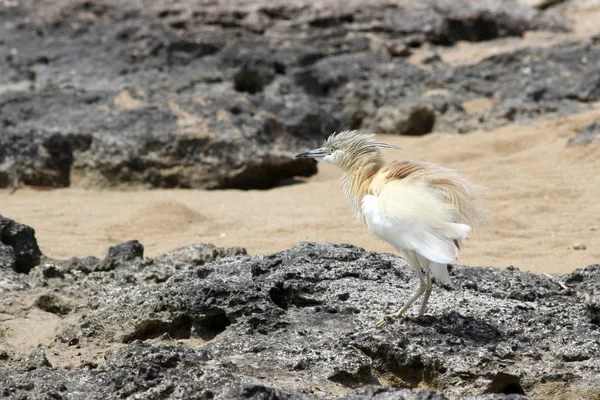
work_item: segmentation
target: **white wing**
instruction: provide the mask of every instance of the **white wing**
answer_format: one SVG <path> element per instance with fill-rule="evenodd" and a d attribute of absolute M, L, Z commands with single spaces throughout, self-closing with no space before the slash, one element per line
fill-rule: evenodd
<path fill-rule="evenodd" d="M 366 224 L 373 234 L 397 248 L 415 251 L 432 262 L 446 264 L 455 260 L 458 255 L 458 248 L 454 241 L 466 238 L 471 229 L 468 225 L 456 223 L 456 211 L 451 204 L 446 203 L 424 185 L 413 182 L 409 185 L 400 182 L 386 184 L 378 196 L 368 195 L 362 199 L 362 209 Z"/>

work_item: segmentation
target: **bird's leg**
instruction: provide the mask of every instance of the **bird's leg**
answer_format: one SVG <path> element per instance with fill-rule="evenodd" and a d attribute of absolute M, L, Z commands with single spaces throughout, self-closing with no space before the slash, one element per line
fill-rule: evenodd
<path fill-rule="evenodd" d="M 397 318 L 402 316 L 410 307 L 426 290 L 426 283 L 424 279 L 420 267 L 417 272 L 420 282 L 420 286 L 416 293 L 410 298 L 404 306 L 400 308 L 397 312 L 392 315 Z"/>
<path fill-rule="evenodd" d="M 432 285 L 431 272 L 429 266 L 425 267 L 426 275 L 426 288 L 424 296 L 422 300 L 422 301 L 419 313 L 419 317 L 423 316 L 425 312 L 428 300 L 430 296 L 432 289 Z"/>
<path fill-rule="evenodd" d="M 417 259 L 416 255 L 406 252 L 407 260 L 409 263 L 415 270 L 419 278 L 420 286 L 417 292 L 396 312 L 391 316 L 398 318 L 402 316 L 408 309 L 426 290 L 426 283 L 423 277 L 420 264 L 418 259 Z M 377 322 L 376 327 L 380 327 L 386 324 L 385 318 Z"/>

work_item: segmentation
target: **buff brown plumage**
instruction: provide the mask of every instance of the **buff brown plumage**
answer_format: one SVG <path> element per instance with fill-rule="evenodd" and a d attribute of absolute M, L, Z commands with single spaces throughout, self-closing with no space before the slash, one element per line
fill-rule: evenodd
<path fill-rule="evenodd" d="M 356 131 L 344 131 L 330 136 L 322 147 L 296 156 L 307 157 L 339 166 L 343 170 L 342 180 L 344 192 L 358 219 L 366 225 L 371 233 L 395 247 L 399 251 L 403 251 L 410 266 L 416 271 L 420 281 L 420 289 L 393 316 L 400 317 L 421 295 L 425 294 L 419 313 L 424 314 L 432 287 L 431 276 L 452 286 L 446 264 L 453 262 L 458 255 L 462 241 L 470 233 L 472 225 L 486 219 L 482 206 L 482 189 L 455 171 L 436 164 L 409 160 L 396 161 L 386 164 L 381 149 L 398 147 L 389 144 L 376 141 L 374 135 L 362 134 Z M 386 322 L 383 318 L 377 325 L 381 326 Z"/>

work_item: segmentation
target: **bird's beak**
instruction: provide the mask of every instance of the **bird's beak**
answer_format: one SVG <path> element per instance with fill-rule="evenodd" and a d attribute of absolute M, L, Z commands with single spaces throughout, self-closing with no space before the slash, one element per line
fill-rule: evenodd
<path fill-rule="evenodd" d="M 328 151 L 327 148 L 317 148 L 319 149 L 310 150 L 310 151 L 298 154 L 294 157 L 299 158 L 313 158 L 322 157 L 328 155 Z"/>

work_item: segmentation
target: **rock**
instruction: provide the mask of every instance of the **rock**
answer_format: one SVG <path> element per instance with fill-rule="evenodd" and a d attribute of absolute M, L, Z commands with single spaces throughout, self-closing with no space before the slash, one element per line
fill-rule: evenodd
<path fill-rule="evenodd" d="M 202 349 L 196 350 L 179 346 L 166 345 L 154 346 L 138 341 L 107 353 L 106 364 L 102 368 L 82 369 L 64 372 L 57 369 L 52 369 L 45 357 L 39 362 L 30 361 L 31 370 L 24 372 L 13 371 L 8 377 L 0 370 L 0 378 L 3 385 L 3 395 L 7 398 L 17 398 L 24 395 L 51 395 L 55 397 L 76 393 L 99 398 L 138 396 L 180 399 L 194 398 L 201 399 L 211 399 L 223 392 L 228 399 L 282 399 L 287 400 L 321 398 L 303 393 L 289 393 L 283 390 L 259 384 L 242 383 L 235 375 L 235 365 L 217 360 L 211 352 Z M 378 386 L 367 386 L 347 393 L 343 398 L 347 399 L 368 400 L 402 399 L 409 400 L 447 400 L 446 396 L 436 391 L 386 388 Z M 459 397 L 459 399 L 480 400 L 513 400 L 530 399 L 525 396 L 496 394 L 483 396 Z M 43 357 L 43 350 L 39 349 L 32 353 L 37 357 Z"/>
<path fill-rule="evenodd" d="M 452 44 L 459 40 L 477 41 L 488 40 L 498 37 L 505 36 L 519 36 L 523 34 L 527 25 L 525 14 L 520 14 L 514 7 L 517 5 L 508 3 L 505 8 L 496 4 L 490 9 L 466 6 L 462 11 L 459 7 L 451 7 L 447 5 L 446 12 L 449 14 L 441 24 L 433 28 L 431 33 L 428 36 L 433 43 L 446 44 Z M 520 11 L 527 13 L 526 8 Z M 503 14 L 506 18 L 498 18 Z M 462 5 L 467 5 L 465 1 Z"/>
<path fill-rule="evenodd" d="M 0 12 L 0 130 L 0 187 L 23 185 L 134 188 L 219 188 L 262 189 L 276 186 L 287 179 L 317 173 L 313 160 L 293 158 L 300 150 L 317 146 L 335 130 L 377 127 L 374 117 L 383 104 L 403 113 L 393 118 L 392 125 L 408 125 L 407 132 L 427 133 L 435 120 L 435 129 L 474 130 L 481 124 L 500 125 L 524 115 L 533 118 L 576 110 L 582 106 L 573 100 L 567 105 L 519 103 L 510 98 L 487 115 L 464 116 L 457 105 L 481 93 L 464 87 L 448 99 L 432 101 L 420 98 L 421 91 L 444 86 L 448 75 L 455 75 L 454 69 L 437 62 L 435 71 L 418 71 L 406 81 L 396 79 L 409 68 L 403 61 L 412 48 L 427 44 L 449 45 L 461 40 L 478 41 L 520 35 L 532 30 L 568 31 L 569 23 L 560 15 L 510 1 L 494 0 L 479 4 L 468 1 L 389 2 L 382 0 L 368 3 L 352 0 L 341 9 L 331 0 L 318 5 L 306 0 L 292 4 L 214 1 L 200 9 L 191 1 L 145 5 L 104 0 L 96 2 L 61 0 L 57 4 L 18 2 Z M 577 101 L 593 102 L 597 96 L 593 68 L 595 57 L 591 54 L 586 67 L 572 75 Z M 411 110 L 416 107 L 427 112 L 413 125 Z M 460 87 L 472 78 L 458 75 Z M 573 63 L 576 57 L 562 57 L 561 63 Z M 542 68 L 554 69 L 552 62 Z M 502 75 L 499 66 L 492 71 Z"/>
<path fill-rule="evenodd" d="M 48 396 L 59 398 L 73 393 L 90 398 L 106 398 L 139 396 L 147 398 L 196 399 L 212 399 L 219 390 L 226 390 L 237 381 L 231 374 L 231 367 L 224 363 L 210 361 L 211 355 L 205 351 L 173 346 L 154 347 L 140 342 L 136 342 L 121 349 L 112 351 L 107 354 L 105 366 L 101 368 L 81 369 L 66 372 L 56 369 L 43 368 L 27 373 L 15 373 L 8 377 L 1 373 L 2 393 L 7 398 L 17 398 L 24 395 L 39 397 Z M 208 366 L 200 370 L 199 365 Z"/>
<path fill-rule="evenodd" d="M 35 236 L 35 230 L 32 228 L 0 215 L 0 266 L 5 268 L 10 267 L 17 272 L 27 273 L 34 267 L 39 264 L 42 254 L 38 246 Z"/>
<path fill-rule="evenodd" d="M 586 302 L 586 307 L 590 316 L 590 322 L 593 324 L 600 326 L 600 299 L 596 298 L 597 299 L 591 299 Z"/>
<path fill-rule="evenodd" d="M 566 0 L 523 0 L 521 1 L 537 9 L 543 10 L 564 2 Z"/>
<path fill-rule="evenodd" d="M 407 57 L 411 55 L 412 53 L 408 44 L 404 42 L 391 42 L 393 43 L 389 43 L 386 47 L 390 56 L 393 57 Z"/>
<path fill-rule="evenodd" d="M 46 265 L 43 265 L 41 268 L 42 276 L 45 278 L 64 278 L 64 272 L 62 268 L 58 266 L 50 264 Z"/>
<path fill-rule="evenodd" d="M 46 357 L 45 352 L 42 348 L 37 348 L 24 360 L 22 364 L 22 368 L 26 371 L 32 371 L 43 368 L 48 368 L 46 367 L 52 368 L 52 366 Z"/>
<path fill-rule="evenodd" d="M 31 287 L 26 276 L 24 274 L 16 272 L 13 268 L 0 268 L 0 293 L 4 295 L 6 293 L 29 289 Z M 11 302 L 10 296 L 3 297 L 7 304 Z"/>
<path fill-rule="evenodd" d="M 568 25 L 558 17 L 548 13 L 542 13 L 515 2 L 497 2 L 475 3 L 464 1 L 427 1 L 417 4 L 406 0 L 392 4 L 386 3 L 379 5 L 372 3 L 349 2 L 342 13 L 334 7 L 328 7 L 318 12 L 309 8 L 304 13 L 309 26 L 324 29 L 336 28 L 354 31 L 381 32 L 396 36 L 421 37 L 421 41 L 427 41 L 440 44 L 452 44 L 459 40 L 477 41 L 488 40 L 505 36 L 520 36 L 527 30 L 537 29 L 564 30 L 568 29 Z"/>
<path fill-rule="evenodd" d="M 406 389 L 386 388 L 379 386 L 366 386 L 348 393 L 344 398 L 346 399 L 365 400 L 390 400 L 394 399 L 411 400 L 447 400 L 447 397 L 439 392 L 426 390 L 416 391 Z"/>
<path fill-rule="evenodd" d="M 487 393 L 505 393 L 525 395 L 523 387 L 522 389 L 521 379 L 519 376 L 503 372 L 497 372 L 491 379 L 485 391 Z"/>
<path fill-rule="evenodd" d="M 344 104 L 344 110 L 351 120 L 351 128 L 372 131 L 382 128 L 389 132 L 395 130 L 395 121 L 408 121 L 413 107 L 424 108 L 434 113 L 435 130 L 463 133 L 477 129 L 491 129 L 511 123 L 528 123 L 541 117 L 550 118 L 588 109 L 591 103 L 600 99 L 597 71 L 591 66 L 600 61 L 600 38 L 593 38 L 576 42 L 559 44 L 545 48 L 529 48 L 492 56 L 476 64 L 457 67 L 438 65 L 431 72 L 406 63 L 399 59 L 374 63 L 360 70 L 370 78 L 360 80 L 351 70 L 357 67 L 337 68 L 338 80 L 345 83 L 337 87 L 330 95 L 340 96 Z M 473 111 L 461 106 L 481 98 L 492 99 L 485 108 Z"/>
<path fill-rule="evenodd" d="M 135 259 L 113 270 L 82 273 L 75 269 L 65 270 L 63 279 L 46 279 L 47 289 L 64 293 L 81 293 L 88 299 L 79 321 L 59 333 L 50 348 L 60 353 L 74 342 L 84 350 L 102 343 L 114 347 L 96 369 L 76 369 L 65 374 L 59 367 L 54 374 L 40 377 L 7 370 L 0 373 L 0 384 L 15 397 L 35 390 L 19 388 L 20 382 L 44 380 L 43 390 L 58 390 L 60 385 L 86 393 L 101 393 L 105 398 L 136 393 L 162 393 L 170 387 L 178 388 L 173 398 L 184 398 L 191 393 L 208 393 L 216 397 L 229 395 L 233 398 L 312 398 L 347 392 L 346 398 L 461 398 L 527 398 L 521 394 L 546 398 L 548 382 L 560 382 L 562 394 L 573 393 L 593 398 L 600 390 L 597 380 L 600 350 L 596 296 L 600 293 L 598 265 L 555 278 L 562 286 L 544 276 L 513 270 L 452 266 L 450 273 L 458 289 L 436 285 L 430 301 L 429 313 L 425 317 L 405 319 L 376 330 L 373 325 L 380 316 L 395 309 L 412 294 L 418 284 L 414 273 L 401 257 L 367 252 L 355 246 L 320 243 L 304 243 L 277 254 L 249 257 L 240 249 L 220 249 L 207 245 L 190 246 L 153 259 Z M 77 382 L 108 381 L 102 388 L 91 386 L 83 388 Z M 201 347 L 189 348 L 187 340 L 204 342 Z M 434 388 L 440 392 L 412 391 L 416 388 Z M 407 389 L 383 389 L 381 385 L 403 387 Z"/>
<path fill-rule="evenodd" d="M 36 128 L 13 128 L 14 135 L 7 139 L 13 141 L 24 132 L 31 136 L 31 129 L 39 130 L 42 138 L 48 123 L 64 128 L 62 135 L 73 145 L 73 161 L 70 167 L 70 185 L 87 187 L 128 186 L 227 188 L 267 188 L 278 184 L 281 180 L 295 176 L 308 176 L 317 172 L 313 160 L 294 159 L 295 153 L 307 147 L 316 146 L 327 134 L 344 126 L 340 107 L 326 100 L 295 99 L 287 104 L 265 98 L 251 102 L 247 97 L 239 94 L 208 96 L 202 105 L 191 98 L 182 101 L 119 111 L 99 111 L 100 103 L 107 105 L 107 98 L 88 105 L 84 100 L 58 92 L 45 95 L 57 110 L 38 104 L 38 99 L 30 96 L 18 104 L 24 107 L 36 109 L 36 113 L 18 126 L 26 124 Z M 287 128 L 289 119 L 284 120 L 265 110 L 261 104 L 266 102 L 281 103 L 279 112 L 292 120 L 300 119 L 301 129 L 307 126 L 312 130 L 296 131 L 294 126 Z M 54 116 L 61 107 L 61 102 L 67 107 L 66 103 L 74 102 L 71 116 L 77 121 L 69 121 L 70 116 L 63 113 L 63 119 L 54 121 Z M 85 131 L 93 133 L 82 135 L 81 130 L 72 128 L 80 121 L 79 115 L 88 115 Z M 31 156 L 38 160 L 38 152 L 33 151 L 18 157 L 19 162 L 27 163 Z M 26 136 L 29 146 L 36 146 L 37 140 Z M 22 171 L 36 170 L 26 164 Z M 55 186 L 51 181 L 37 184 Z M 25 175 L 21 174 L 18 178 L 23 181 Z M 10 168 L 16 174 L 19 168 Z"/>
<path fill-rule="evenodd" d="M 217 247 L 211 244 L 195 244 L 169 252 L 156 258 L 157 263 L 158 262 L 174 265 L 178 264 L 200 266 L 213 261 L 226 257 L 243 256 L 247 254 L 245 249 L 237 247 L 229 248 L 225 248 Z"/>
<path fill-rule="evenodd" d="M 63 315 L 68 314 L 71 310 L 71 306 L 63 299 L 56 295 L 52 294 L 45 294 L 39 296 L 36 300 L 34 304 L 39 308 L 45 311 L 56 314 Z"/>
<path fill-rule="evenodd" d="M 12 248 L 12 247 L 0 243 L 0 269 L 14 269 L 16 264 L 16 257 Z"/>
<path fill-rule="evenodd" d="M 316 96 L 327 96 L 333 94 L 338 88 L 342 88 L 346 84 L 358 81 L 363 81 L 370 71 L 372 71 L 378 64 L 387 60 L 385 56 L 368 54 L 364 55 L 344 54 L 325 58 L 305 68 L 299 68 L 294 73 L 294 82 L 308 94 Z"/>
<path fill-rule="evenodd" d="M 139 259 L 143 258 L 144 247 L 139 241 L 135 240 L 131 240 L 115 246 L 110 247 L 106 259 L 120 263 L 125 262 L 131 261 L 135 259 Z"/>
<path fill-rule="evenodd" d="M 600 326 L 600 283 L 595 276 L 600 270 L 600 265 L 596 264 L 595 265 L 591 265 L 584 269 L 577 269 L 572 273 L 565 276 L 565 284 L 583 296 L 583 302 L 586 308 L 585 316 L 590 323 Z"/>
<path fill-rule="evenodd" d="M 234 89 L 240 92 L 247 92 L 252 94 L 263 91 L 264 87 L 270 83 L 275 78 L 276 68 L 274 63 L 269 63 L 262 59 L 260 60 L 253 60 L 253 62 L 245 62 L 234 75 Z"/>
<path fill-rule="evenodd" d="M 424 57 L 422 61 L 424 65 L 425 64 L 433 64 L 442 63 L 443 61 L 440 55 L 436 53 L 434 53 Z"/>
<path fill-rule="evenodd" d="M 586 250 L 586 245 L 582 243 L 574 243 L 572 247 L 575 250 Z"/>
<path fill-rule="evenodd" d="M 282 400 L 298 400 L 304 397 L 289 394 L 277 389 L 261 385 L 244 385 L 235 387 L 227 394 L 227 398 L 234 399 L 259 399 Z"/>
<path fill-rule="evenodd" d="M 71 272 L 75 270 L 80 271 L 84 273 L 89 273 L 101 269 L 100 267 L 104 262 L 95 257 L 89 256 L 90 257 L 80 258 L 74 257 L 66 260 L 62 260 L 54 261 L 54 268 L 60 270 L 67 272 Z"/>
<path fill-rule="evenodd" d="M 342 399 L 365 400 L 446 400 L 448 398 L 441 393 L 427 390 L 415 391 L 404 389 L 385 388 L 380 386 L 365 386 L 365 387 L 348 392 Z M 227 394 L 227 398 L 236 399 L 263 399 L 286 400 L 298 400 L 308 398 L 304 395 L 290 394 L 277 389 L 261 385 L 244 385 L 235 387 L 231 392 Z M 485 397 L 478 396 L 479 400 Z M 503 395 L 497 398 L 505 398 Z M 524 395 L 522 399 L 528 399 Z"/>
<path fill-rule="evenodd" d="M 226 57 L 208 57 L 224 49 L 225 43 L 237 44 L 235 29 L 228 22 L 225 30 L 216 22 L 230 17 L 237 22 L 238 11 L 227 9 L 217 12 L 195 13 L 179 10 L 140 10 L 106 1 L 99 7 L 99 19 L 79 21 L 80 30 L 68 31 L 72 20 L 80 20 L 82 9 L 77 4 L 62 5 L 60 13 L 36 20 L 47 36 L 22 43 L 20 32 L 8 31 L 6 38 L 22 50 L 11 64 L 28 66 L 40 87 L 49 89 L 30 93 L 9 93 L 0 97 L 0 114 L 11 135 L 1 147 L 9 154 L 0 154 L 0 162 L 12 175 L 0 170 L 0 185 L 5 186 L 19 183 L 52 186 L 68 185 L 90 187 L 122 186 L 237 188 L 267 188 L 294 176 L 307 176 L 316 173 L 314 162 L 294 159 L 294 154 L 304 148 L 314 146 L 333 130 L 341 129 L 344 125 L 324 112 L 314 115 L 311 108 L 328 108 L 319 102 L 308 101 L 312 127 L 318 125 L 319 129 L 302 132 L 303 139 L 288 136 L 282 122 L 259 107 L 248 107 L 251 97 L 221 88 L 223 79 L 233 79 L 236 89 L 250 93 L 260 91 L 275 76 L 286 72 L 280 51 L 273 51 L 274 45 L 267 44 L 262 48 L 274 56 L 268 61 L 255 53 L 242 64 L 227 62 Z M 106 51 L 113 52 L 111 66 L 99 71 L 93 60 L 107 58 Z M 21 3 L 16 17 L 33 12 L 43 17 L 49 11 L 42 8 L 31 10 Z M 81 38 L 103 37 L 96 42 L 111 42 L 93 49 L 94 39 L 82 47 Z M 41 67 L 33 59 L 42 50 L 47 53 Z M 165 95 L 164 84 L 177 90 L 175 97 Z M 162 73 L 165 68 L 183 68 L 179 73 Z M 123 93 L 134 94 L 138 96 L 124 103 Z M 296 105 L 288 114 L 303 113 Z M 48 151 L 44 150 L 46 137 L 51 137 Z M 44 42 L 53 35 L 59 38 L 50 44 Z M 117 32 L 115 37 L 105 37 L 105 32 Z M 69 71 L 79 72 L 74 79 Z M 47 153 L 54 157 L 44 162 Z"/>
<path fill-rule="evenodd" d="M 69 186 L 69 174 L 73 159 L 72 151 L 69 143 L 62 135 L 47 132 L 39 133 L 29 129 L 18 133 L 10 130 L 1 139 L 0 161 L 7 170 L 1 171 L 8 178 L 4 180 L 3 188 L 10 184 L 21 183 L 27 185 L 42 186 L 65 187 Z M 15 154 L 22 154 L 22 157 L 15 157 Z"/>
<path fill-rule="evenodd" d="M 580 129 L 576 136 L 569 139 L 567 144 L 568 146 L 577 145 L 587 145 L 596 142 L 600 142 L 600 122 L 595 122 Z"/>
<path fill-rule="evenodd" d="M 434 111 L 426 106 L 417 106 L 397 108 L 385 107 L 380 108 L 374 118 L 378 121 L 377 132 L 386 133 L 394 133 L 408 135 L 422 135 L 431 132 L 434 126 L 436 117 Z"/>

